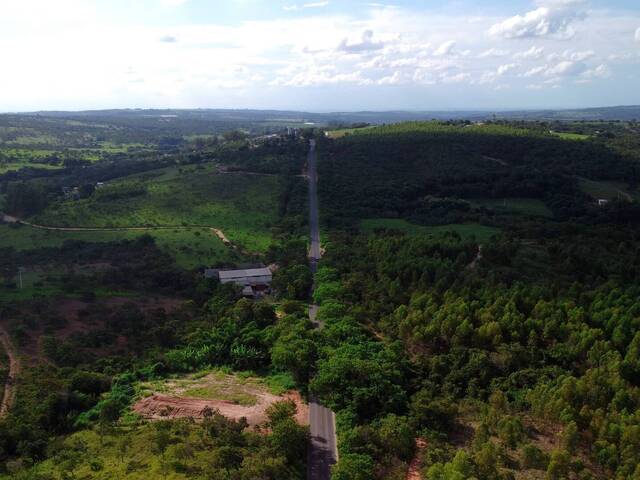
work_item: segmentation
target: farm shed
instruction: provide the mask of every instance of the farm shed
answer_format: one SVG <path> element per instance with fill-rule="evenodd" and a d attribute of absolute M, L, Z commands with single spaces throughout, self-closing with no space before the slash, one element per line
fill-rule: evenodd
<path fill-rule="evenodd" d="M 272 273 L 269 268 L 263 267 L 265 268 L 260 268 L 236 270 L 222 270 L 218 272 L 218 277 L 221 283 L 234 283 L 240 286 L 270 286 L 272 279 Z"/>

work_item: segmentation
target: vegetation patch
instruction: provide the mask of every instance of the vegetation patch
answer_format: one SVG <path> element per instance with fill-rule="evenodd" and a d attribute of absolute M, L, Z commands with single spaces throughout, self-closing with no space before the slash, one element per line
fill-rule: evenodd
<path fill-rule="evenodd" d="M 553 135 L 566 140 L 582 141 L 586 140 L 590 138 L 590 135 L 577 133 L 567 132 L 557 132 L 553 131 L 552 134 Z"/>
<path fill-rule="evenodd" d="M 414 235 L 432 235 L 437 236 L 453 232 L 464 238 L 469 238 L 474 237 L 480 241 L 486 241 L 501 231 L 496 228 L 478 224 L 453 224 L 438 226 L 425 226 L 413 224 L 403 219 L 366 219 L 361 221 L 360 228 L 367 233 L 372 233 L 379 229 L 395 230 Z"/>
<path fill-rule="evenodd" d="M 177 168 L 171 174 L 165 170 L 158 178 L 152 175 L 142 181 L 140 176 L 116 181 L 95 192 L 90 198 L 76 201 L 65 201 L 53 204 L 43 212 L 30 220 L 36 224 L 60 227 L 118 227 L 205 226 L 218 228 L 224 231 L 231 241 L 241 245 L 249 251 L 264 251 L 270 244 L 270 227 L 276 221 L 279 186 L 278 178 L 246 175 L 218 175 L 210 169 L 191 171 L 181 174 Z M 146 193 L 141 195 L 135 185 L 144 185 Z M 136 194 L 123 194 L 132 191 Z"/>
<path fill-rule="evenodd" d="M 626 183 L 619 181 L 594 181 L 583 178 L 579 178 L 578 183 L 580 190 L 595 199 L 619 200 L 632 201 L 639 199 L 640 195 L 637 191 L 630 191 Z"/>
<path fill-rule="evenodd" d="M 505 198 L 503 199 L 475 199 L 471 200 L 472 204 L 488 208 L 498 212 L 502 212 L 519 213 L 529 215 L 545 217 L 552 217 L 553 215 L 552 211 L 548 208 L 544 202 L 538 199 L 528 198 Z"/>

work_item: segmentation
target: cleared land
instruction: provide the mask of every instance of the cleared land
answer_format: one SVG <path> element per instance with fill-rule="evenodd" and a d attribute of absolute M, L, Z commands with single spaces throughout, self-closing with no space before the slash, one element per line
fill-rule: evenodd
<path fill-rule="evenodd" d="M 0 342 L 4 355 L 8 362 L 8 367 L 7 372 L 3 379 L 4 385 L 0 402 L 0 418 L 6 415 L 12 406 L 15 399 L 16 389 L 15 391 L 14 382 L 20 370 L 20 362 L 14 350 L 9 336 L 4 327 L 0 326 Z"/>
<path fill-rule="evenodd" d="M 156 420 L 172 418 L 187 418 L 201 419 L 205 417 L 207 411 L 216 411 L 228 418 L 237 420 L 244 417 L 252 427 L 267 422 L 266 410 L 269 406 L 279 401 L 290 399 L 295 401 L 298 410 L 296 418 L 300 424 L 308 424 L 308 408 L 296 391 L 283 392 L 283 387 L 270 386 L 264 378 L 237 374 L 229 374 L 222 371 L 211 371 L 158 382 L 147 382 L 140 385 L 141 397 L 132 408 L 133 412 L 147 419 Z"/>
<path fill-rule="evenodd" d="M 566 132 L 551 132 L 552 134 L 553 135 L 566 140 L 572 140 L 581 141 L 589 139 L 590 137 L 589 135 L 576 133 Z"/>
<path fill-rule="evenodd" d="M 474 236 L 478 241 L 486 241 L 499 232 L 497 228 L 476 224 L 454 224 L 439 226 L 423 226 L 414 224 L 402 219 L 366 219 L 361 221 L 360 228 L 365 232 L 373 232 L 378 229 L 398 230 L 408 234 L 439 235 L 449 232 L 454 232 L 458 234 L 462 237 L 470 237 Z"/>
<path fill-rule="evenodd" d="M 215 166 L 209 165 L 203 168 L 167 168 L 128 177 L 112 182 L 88 199 L 56 203 L 28 221 L 43 226 L 69 228 L 135 228 L 140 230 L 130 231 L 68 231 L 46 230 L 25 225 L 0 225 L 0 247 L 13 247 L 20 250 L 59 246 L 69 239 L 90 242 L 105 242 L 135 238 L 147 234 L 154 237 L 158 246 L 172 255 L 180 266 L 188 268 L 238 260 L 244 252 L 264 252 L 271 243 L 271 226 L 277 219 L 277 203 L 280 185 L 278 178 L 243 174 L 227 175 L 217 174 Z"/>
<path fill-rule="evenodd" d="M 159 170 L 142 175 L 127 177 L 110 184 L 87 199 L 76 201 L 65 201 L 51 205 L 48 210 L 28 220 L 39 225 L 62 227 L 107 227 L 214 226 L 224 231 L 230 240 L 250 251 L 264 251 L 271 242 L 270 227 L 275 221 L 277 212 L 276 206 L 279 186 L 277 178 L 242 175 L 218 175 L 212 165 L 198 170 L 181 171 L 176 168 Z"/>
<path fill-rule="evenodd" d="M 628 190 L 628 186 L 624 182 L 596 181 L 590 180 L 583 178 L 578 179 L 580 189 L 585 193 L 596 199 L 606 199 L 610 200 L 619 199 L 630 201 L 638 200 L 640 196 L 639 192 L 632 192 Z"/>

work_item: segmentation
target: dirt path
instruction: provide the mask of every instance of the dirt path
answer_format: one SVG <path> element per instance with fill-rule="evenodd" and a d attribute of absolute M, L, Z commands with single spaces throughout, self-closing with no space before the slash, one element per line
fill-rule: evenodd
<path fill-rule="evenodd" d="M 489 161 L 500 164 L 501 165 L 507 167 L 509 166 L 509 163 L 503 160 L 496 158 L 484 155 L 483 154 L 482 158 Z"/>
<path fill-rule="evenodd" d="M 419 437 L 416 441 L 416 454 L 414 458 L 411 462 L 409 468 L 406 478 L 406 480 L 421 480 L 422 478 L 420 471 L 422 466 L 421 461 L 421 457 L 422 453 L 427 446 L 427 444 L 425 440 Z"/>
<path fill-rule="evenodd" d="M 4 417 L 8 412 L 12 406 L 15 399 L 16 392 L 15 389 L 15 381 L 20 370 L 20 362 L 14 350 L 9 336 L 6 330 L 0 324 L 0 341 L 9 359 L 9 373 L 5 384 L 3 397 L 0 406 L 0 418 Z"/>
<path fill-rule="evenodd" d="M 475 269 L 480 261 L 481 261 L 483 257 L 482 252 L 482 245 L 479 245 L 478 248 L 477 253 L 474 259 L 467 267 L 469 269 Z"/>
<path fill-rule="evenodd" d="M 239 247 L 231 242 L 226 236 L 223 231 L 217 228 L 203 225 L 159 226 L 137 227 L 68 227 L 48 226 L 36 224 L 0 212 L 4 223 L 16 223 L 42 230 L 72 232 L 97 232 L 101 231 L 105 232 L 164 230 L 182 230 L 196 228 L 208 228 L 226 245 L 237 250 L 242 251 Z"/>

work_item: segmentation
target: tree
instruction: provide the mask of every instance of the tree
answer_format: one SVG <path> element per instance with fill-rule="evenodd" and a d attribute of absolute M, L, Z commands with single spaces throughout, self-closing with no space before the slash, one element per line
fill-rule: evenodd
<path fill-rule="evenodd" d="M 374 462 L 372 458 L 366 455 L 358 454 L 347 454 L 341 456 L 338 463 L 332 467 L 331 474 L 332 480 L 371 480 L 374 476 Z"/>
<path fill-rule="evenodd" d="M 548 480 L 564 480 L 568 476 L 570 469 L 570 456 L 568 452 L 564 450 L 557 449 L 552 451 L 550 460 L 547 469 L 545 478 Z"/>
<path fill-rule="evenodd" d="M 166 478 L 167 472 L 166 456 L 165 454 L 167 449 L 171 443 L 171 423 L 168 421 L 159 421 L 154 424 L 154 434 L 153 438 L 154 442 L 153 448 L 155 453 L 160 456 L 160 461 L 161 471 L 163 478 Z"/>
<path fill-rule="evenodd" d="M 102 445 L 104 435 L 119 419 L 122 408 L 121 404 L 117 399 L 109 398 L 100 403 L 98 422 L 99 433 L 100 437 L 100 444 Z"/>

